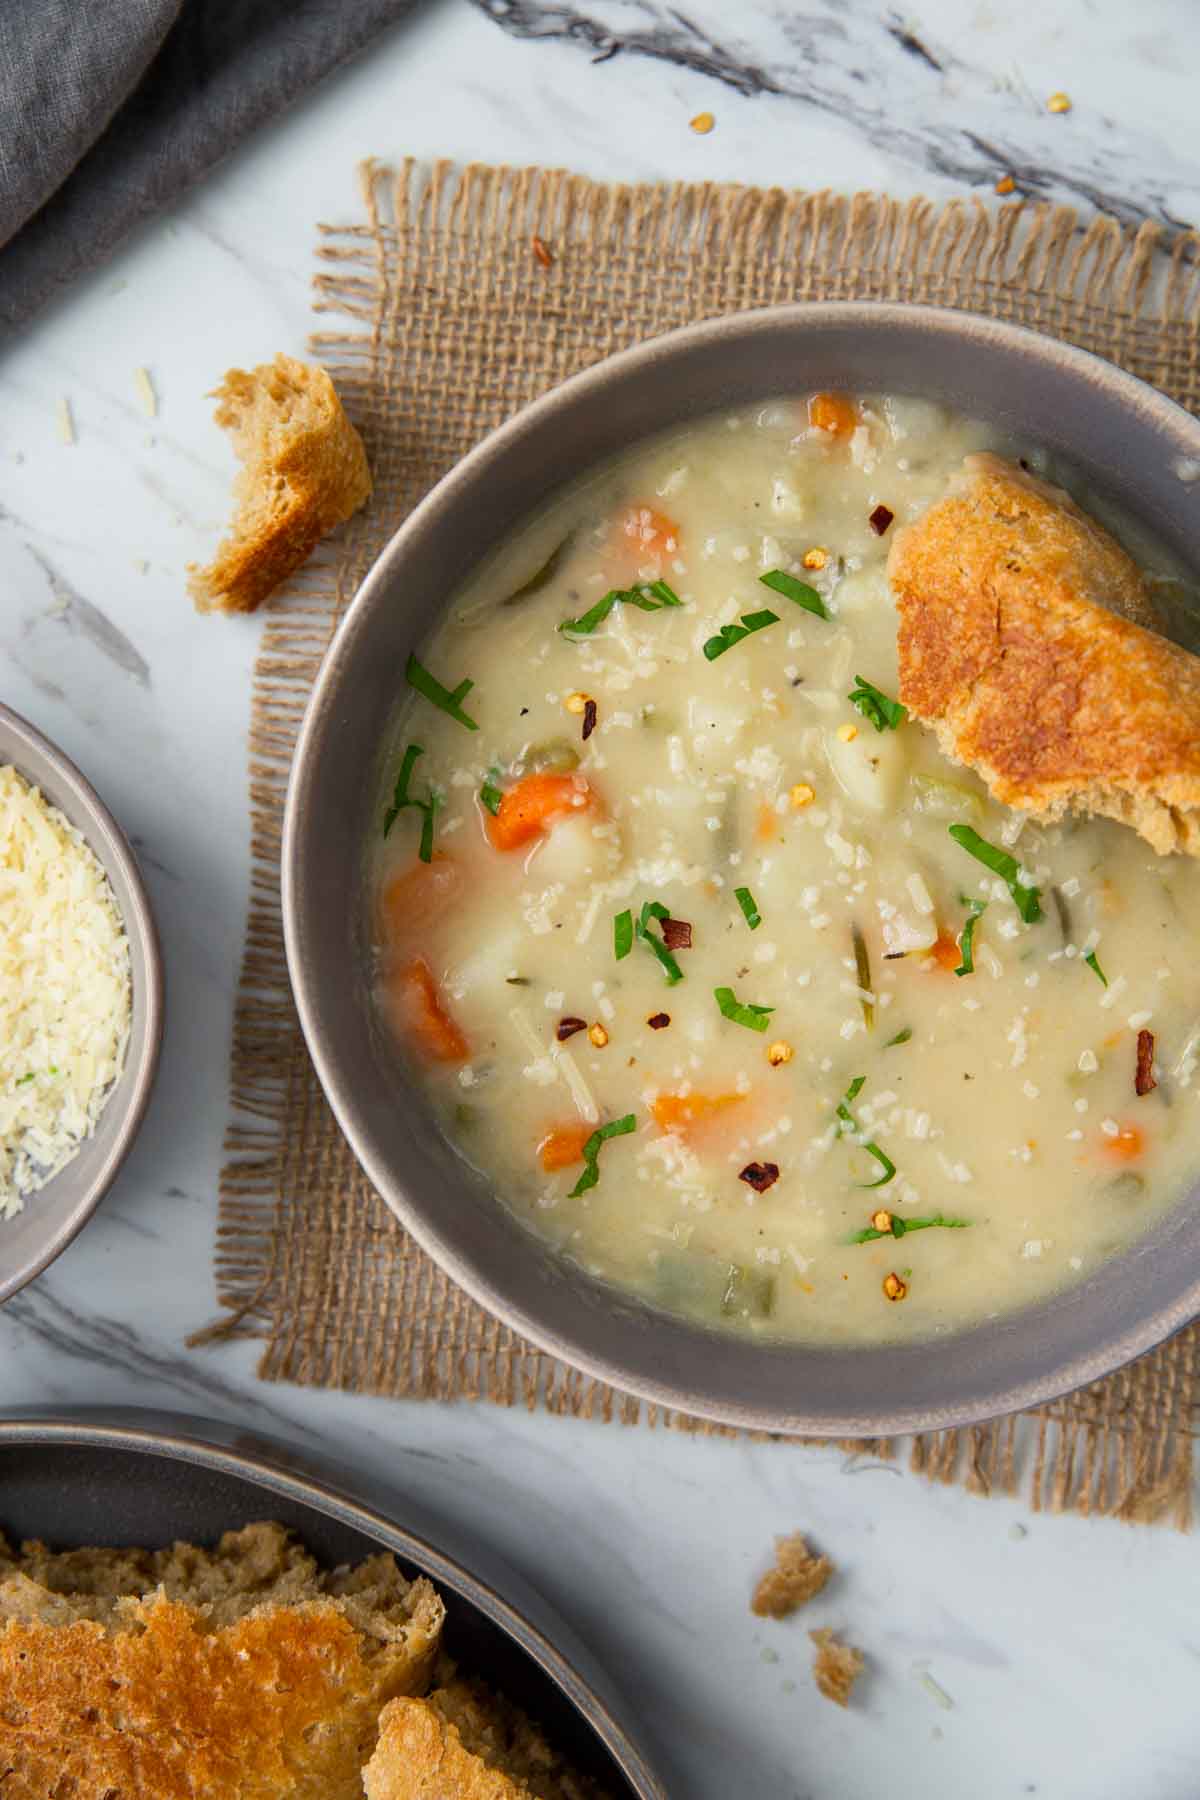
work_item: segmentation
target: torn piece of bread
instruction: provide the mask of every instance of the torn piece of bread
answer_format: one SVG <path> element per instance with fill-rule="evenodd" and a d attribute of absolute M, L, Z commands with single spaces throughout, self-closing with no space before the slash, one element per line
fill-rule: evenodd
<path fill-rule="evenodd" d="M 809 1633 L 816 1647 L 813 1666 L 814 1681 L 821 1694 L 842 1707 L 848 1706 L 853 1688 L 864 1665 L 864 1656 L 858 1649 L 838 1643 L 831 1628 L 823 1628 Z"/>
<path fill-rule="evenodd" d="M 1161 854 L 1177 850 L 1200 856 L 1200 658 L 1132 622 L 1149 604 L 1138 568 L 1108 533 L 1081 511 L 1067 495 L 991 454 L 967 457 L 963 485 L 898 534 L 888 559 L 888 575 L 899 610 L 900 699 L 917 719 L 934 727 L 944 754 L 978 771 L 999 801 L 1049 821 L 1069 810 L 1097 814 L 1131 825 Z"/>
<path fill-rule="evenodd" d="M 406 1582 L 389 1554 L 372 1557 L 357 1569 L 324 1574 L 280 1526 L 262 1524 L 227 1534 L 212 1552 L 181 1544 L 162 1552 L 83 1550 L 54 1555 L 35 1543 L 0 1556 L 0 1767 L 5 1800 L 39 1800 L 68 1791 L 80 1800 L 140 1795 L 175 1800 L 362 1800 L 362 1767 L 375 1746 L 380 1708 L 395 1696 L 425 1691 L 436 1662 L 445 1608 L 428 1581 Z"/>
<path fill-rule="evenodd" d="M 757 1616 L 778 1619 L 786 1618 L 804 1605 L 824 1588 L 833 1572 L 833 1565 L 827 1557 L 811 1553 L 802 1535 L 794 1534 L 776 1539 L 776 1563 L 759 1580 L 752 1595 L 751 1609 Z"/>
<path fill-rule="evenodd" d="M 273 364 L 228 372 L 216 392 L 216 423 L 233 434 L 235 451 L 244 464 L 233 489 L 238 505 L 231 532 L 208 567 L 189 565 L 189 589 L 199 611 L 252 612 L 306 560 L 320 539 L 364 504 L 373 486 L 361 437 L 347 418 L 327 372 L 279 353 Z"/>
<path fill-rule="evenodd" d="M 521 1711 L 488 1690 L 482 1683 L 451 1680 L 424 1699 L 397 1699 L 381 1713 L 379 1743 L 362 1776 L 367 1800 L 604 1800 L 599 1789 L 587 1778 L 577 1776 L 547 1743 L 540 1731 Z"/>

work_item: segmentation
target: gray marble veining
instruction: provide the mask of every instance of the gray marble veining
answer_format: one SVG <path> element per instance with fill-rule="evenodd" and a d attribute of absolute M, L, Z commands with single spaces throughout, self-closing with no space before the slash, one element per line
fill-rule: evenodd
<path fill-rule="evenodd" d="M 205 398 L 227 368 L 306 346 L 315 222 L 359 216 L 355 163 L 364 154 L 558 164 L 610 179 L 674 178 L 984 197 L 1007 171 L 1029 192 L 1171 224 L 1200 218 L 1193 94 L 1200 12 L 1178 0 L 1057 0 L 1036 12 L 982 0 L 916 0 L 912 6 L 777 0 L 432 0 L 50 311 L 0 358 L 0 695 L 64 745 L 131 833 L 146 869 L 167 955 L 168 1027 L 159 1087 L 137 1147 L 96 1219 L 44 1276 L 0 1314 L 0 1405 L 156 1404 L 212 1414 L 322 1450 L 489 1543 L 545 1590 L 634 1696 L 678 1800 L 865 1800 L 910 1788 L 933 1800 L 1009 1800 L 1033 1792 L 1064 1800 L 1191 1800 L 1200 1789 L 1193 1542 L 1168 1532 L 1031 1516 L 1021 1503 L 924 1484 L 899 1464 L 773 1444 L 714 1441 L 467 1405 L 448 1409 L 260 1383 L 252 1342 L 188 1352 L 185 1335 L 212 1319 L 215 1199 L 227 1113 L 229 1035 L 248 891 L 246 730 L 258 621 L 196 618 L 184 594 L 184 564 L 208 559 L 228 514 L 232 458 Z M 752 1618 L 747 1599 L 776 1534 L 802 1528 L 840 1567 L 820 1611 L 779 1626 Z M 839 1625 L 872 1661 L 860 1708 L 844 1716 L 811 1688 L 808 1624 Z M 137 402 L 136 369 L 150 369 L 160 413 L 150 420 Z M 60 442 L 55 412 L 71 402 L 76 442 Z M 1049 116 L 1044 100 L 1058 88 L 1072 95 L 1070 114 Z M 943 1710 L 920 1681 L 926 1671 L 953 1701 Z M 717 116 L 707 137 L 687 127 L 702 109 Z"/>
<path fill-rule="evenodd" d="M 1065 26 L 1063 52 L 1053 88 L 1040 89 L 1027 71 L 1029 10 L 1017 7 L 1006 17 L 981 6 L 925 6 L 926 25 L 907 12 L 848 0 L 810 0 L 806 6 L 739 7 L 724 0 L 699 0 L 683 9 L 657 0 L 591 0 L 590 4 L 542 4 L 540 0 L 471 0 L 488 19 L 517 38 L 537 43 L 559 42 L 600 62 L 629 57 L 648 58 L 707 77 L 743 99 L 779 98 L 822 113 L 888 158 L 961 185 L 986 189 L 1008 174 L 1022 194 L 1103 209 L 1132 224 L 1151 219 L 1173 233 L 1192 224 L 1198 188 L 1195 158 L 1165 140 L 1151 113 L 1134 103 L 1090 120 L 1084 133 L 1073 129 L 1069 114 L 1048 113 L 1048 94 L 1072 88 L 1071 75 L 1093 30 L 1095 9 L 1079 3 L 1054 8 Z M 1152 41 L 1156 16 L 1165 41 L 1180 27 L 1180 8 L 1160 4 L 1140 13 L 1141 28 Z M 1181 195 L 1193 203 L 1181 214 Z"/>

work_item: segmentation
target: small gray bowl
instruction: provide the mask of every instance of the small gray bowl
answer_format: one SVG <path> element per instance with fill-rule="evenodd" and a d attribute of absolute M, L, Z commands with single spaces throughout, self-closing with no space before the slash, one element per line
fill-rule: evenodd
<path fill-rule="evenodd" d="M 383 733 L 397 700 L 406 659 L 474 566 L 524 517 L 567 483 L 642 437 L 783 391 L 829 388 L 919 395 L 996 423 L 1060 456 L 1195 569 L 1200 567 L 1200 484 L 1188 479 L 1200 464 L 1200 424 L 1163 396 L 1093 356 L 1028 331 L 955 311 L 881 304 L 831 303 L 764 309 L 675 331 L 597 365 L 530 405 L 472 451 L 416 509 L 391 540 L 356 596 L 323 664 L 302 729 L 290 783 L 283 852 L 283 901 L 289 964 L 304 1032 L 331 1105 L 368 1176 L 419 1244 L 482 1305 L 540 1347 L 617 1387 L 652 1401 L 737 1425 L 813 1435 L 873 1435 L 952 1426 L 1036 1405 L 1102 1376 L 1154 1345 L 1200 1313 L 1200 1189 L 1088 1282 L 1039 1305 L 927 1343 L 878 1348 L 789 1344 L 719 1334 L 623 1297 L 535 1241 L 434 1131 L 426 1108 L 375 1030 L 368 993 L 364 856 Z"/>
<path fill-rule="evenodd" d="M 158 938 L 148 898 L 131 846 L 110 813 L 74 764 L 22 717 L 0 704 L 0 765 L 12 765 L 78 829 L 106 871 L 130 945 L 132 985 L 132 1025 L 124 1067 L 90 1138 L 86 1140 L 72 1160 L 40 1190 L 26 1197 L 23 1211 L 0 1224 L 0 1305 L 43 1271 L 84 1226 L 115 1177 L 136 1136 L 149 1099 L 158 1062 L 163 1020 L 163 973 Z"/>

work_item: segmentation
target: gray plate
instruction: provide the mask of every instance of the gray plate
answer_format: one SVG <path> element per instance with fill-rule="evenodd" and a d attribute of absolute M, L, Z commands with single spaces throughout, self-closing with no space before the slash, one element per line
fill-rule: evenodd
<path fill-rule="evenodd" d="M 1170 401 L 1096 358 L 1033 333 L 961 313 L 916 307 L 837 303 L 765 309 L 677 331 L 595 366 L 528 407 L 469 454 L 408 518 L 367 577 L 330 649 L 311 698 L 293 767 L 285 825 L 283 895 L 289 965 L 307 1042 L 336 1116 L 370 1179 L 418 1242 L 487 1309 L 536 1344 L 598 1377 L 647 1399 L 735 1424 L 816 1435 L 868 1435 L 950 1426 L 1037 1404 L 1103 1375 L 1173 1332 L 1200 1311 L 1200 1193 L 1083 1285 L 1026 1311 L 926 1345 L 868 1348 L 776 1344 L 716 1333 L 630 1301 L 536 1243 L 434 1131 L 426 1107 L 374 1025 L 366 981 L 364 854 L 384 732 L 396 704 L 406 657 L 440 615 L 451 592 L 514 525 L 569 481 L 643 436 L 786 390 L 838 388 L 922 395 L 983 418 L 1047 447 L 1195 568 L 1200 568 L 1200 483 L 1182 477 L 1200 463 L 1200 424 Z"/>
<path fill-rule="evenodd" d="M 0 1527 L 10 1539 L 38 1536 L 55 1548 L 100 1544 L 158 1547 L 179 1539 L 211 1544 L 223 1531 L 269 1517 L 291 1527 L 328 1567 L 390 1549 L 407 1575 L 426 1574 L 447 1603 L 446 1646 L 465 1672 L 482 1676 L 530 1712 L 577 1767 L 628 1800 L 665 1800 L 665 1793 L 621 1721 L 629 1712 L 589 1653 L 538 1592 L 497 1559 L 472 1546 L 459 1557 L 441 1525 L 415 1521 L 412 1508 L 393 1494 L 362 1484 L 355 1495 L 346 1490 L 343 1474 L 277 1444 L 211 1420 L 130 1409 L 70 1414 L 20 1413 L 0 1422 Z"/>
<path fill-rule="evenodd" d="M 93 1133 L 72 1160 L 44 1188 L 26 1198 L 23 1212 L 0 1225 L 0 1304 L 39 1274 L 82 1229 L 115 1177 L 136 1136 L 149 1101 L 159 1057 L 164 1006 L 162 962 L 150 903 L 131 846 L 110 812 L 76 766 L 30 723 L 0 704 L 0 764 L 12 764 L 79 830 L 107 873 L 131 948 L 132 1024 L 125 1065 Z"/>

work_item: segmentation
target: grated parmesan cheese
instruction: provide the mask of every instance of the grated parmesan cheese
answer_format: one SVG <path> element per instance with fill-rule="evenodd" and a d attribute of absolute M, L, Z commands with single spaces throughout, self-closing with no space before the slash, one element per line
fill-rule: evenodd
<path fill-rule="evenodd" d="M 10 766 L 0 767 L 0 1085 L 0 1218 L 9 1218 L 22 1209 L 23 1196 L 36 1191 L 69 1162 L 94 1129 L 124 1061 L 131 1023 L 131 983 L 129 945 L 104 870 L 78 831 Z"/>

